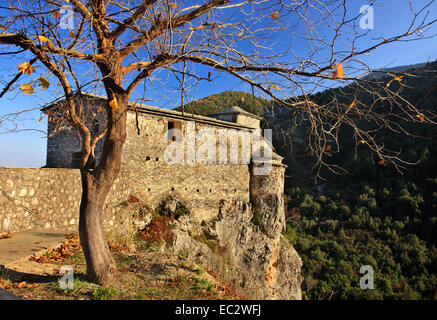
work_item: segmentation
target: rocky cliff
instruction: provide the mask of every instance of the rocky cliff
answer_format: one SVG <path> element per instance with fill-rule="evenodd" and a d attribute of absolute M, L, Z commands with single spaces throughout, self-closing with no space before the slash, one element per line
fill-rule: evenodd
<path fill-rule="evenodd" d="M 196 221 L 195 216 L 186 211 L 184 205 L 175 194 L 169 195 L 152 214 L 148 213 L 142 217 L 142 233 L 148 240 L 161 233 L 162 240 L 159 250 L 166 251 L 189 259 L 216 275 L 223 281 L 230 283 L 238 294 L 247 299 L 301 299 L 301 260 L 297 253 L 291 245 L 282 235 L 285 225 L 284 207 L 282 194 L 283 190 L 284 168 L 278 160 L 268 175 L 251 175 L 250 189 L 251 199 L 250 203 L 240 201 L 232 202 L 223 201 L 216 217 L 209 221 Z M 166 226 L 162 226 L 162 220 Z"/>

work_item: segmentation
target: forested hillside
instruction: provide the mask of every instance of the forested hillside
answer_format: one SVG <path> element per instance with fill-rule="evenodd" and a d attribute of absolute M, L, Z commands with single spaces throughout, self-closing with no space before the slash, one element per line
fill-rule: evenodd
<path fill-rule="evenodd" d="M 197 100 L 187 104 L 184 108 L 186 112 L 201 115 L 208 115 L 225 109 L 232 106 L 238 106 L 251 113 L 259 115 L 262 111 L 268 101 L 264 99 L 242 91 L 227 91 L 222 93 L 209 96 L 205 98 Z M 181 111 L 180 106 L 174 110 Z"/>
<path fill-rule="evenodd" d="M 409 136 L 383 129 L 377 137 L 392 150 L 399 150 L 401 158 L 419 164 L 407 166 L 400 173 L 392 166 L 380 162 L 364 143 L 357 143 L 350 128 L 342 126 L 339 138 L 340 152 L 329 154 L 329 162 L 342 166 L 348 174 L 336 175 L 322 169 L 321 174 L 327 180 L 315 182 L 313 166 L 316 160 L 308 151 L 308 125 L 303 122 L 292 129 L 293 117 L 292 110 L 273 104 L 275 117 L 267 117 L 264 126 L 282 134 L 273 135 L 276 152 L 285 157 L 284 161 L 288 166 L 286 174 L 286 210 L 288 226 L 285 235 L 293 244 L 304 261 L 303 271 L 304 279 L 302 290 L 305 299 L 437 299 L 437 126 L 416 121 L 404 125 L 413 134 Z M 403 78 L 402 96 L 418 107 L 430 117 L 437 111 L 437 61 L 408 71 L 410 75 Z M 234 104 L 252 112 L 260 109 L 269 102 L 256 98 L 253 106 L 237 104 L 245 102 L 249 103 L 248 94 L 232 91 L 204 99 L 191 105 L 194 113 L 209 114 Z M 346 87 L 323 91 L 313 96 L 312 100 L 321 105 L 329 103 L 334 100 L 347 105 L 357 98 L 363 106 L 372 98 L 354 84 Z M 362 290 L 359 285 L 360 275 L 359 270 L 362 265 L 371 265 L 375 271 L 375 290 Z M 394 77 L 377 79 L 387 83 Z M 394 90 L 398 88 L 399 83 L 392 83 Z M 384 108 L 384 100 L 379 107 Z M 284 136 L 283 131 L 291 134 Z"/>
<path fill-rule="evenodd" d="M 407 166 L 401 175 L 392 167 L 379 163 L 364 144 L 357 144 L 349 128 L 344 128 L 340 138 L 341 152 L 329 160 L 343 166 L 350 173 L 340 176 L 326 173 L 327 183 L 317 190 L 311 182 L 311 156 L 297 153 L 293 158 L 288 152 L 290 145 L 282 145 L 280 149 L 285 153 L 289 164 L 287 189 L 288 223 L 287 235 L 304 261 L 304 297 L 310 299 L 328 298 L 337 299 L 437 299 L 437 127 L 417 121 L 406 126 L 416 136 L 407 136 L 386 130 L 378 137 L 393 150 L 401 150 L 401 156 L 410 162 L 420 161 L 417 165 Z M 419 70 L 411 70 L 412 76 L 406 76 L 403 80 L 407 87 L 403 91 L 403 96 L 423 110 L 437 111 L 437 63 L 432 63 Z M 371 265 L 375 271 L 375 289 L 363 291 L 359 286 L 359 270 L 361 265 Z M 346 88 L 340 95 L 338 89 L 320 93 L 313 98 L 317 101 L 326 100 L 335 94 L 349 102 L 347 94 L 355 88 Z M 305 143 L 293 147 L 305 153 Z M 365 101 L 365 93 L 357 96 Z"/>

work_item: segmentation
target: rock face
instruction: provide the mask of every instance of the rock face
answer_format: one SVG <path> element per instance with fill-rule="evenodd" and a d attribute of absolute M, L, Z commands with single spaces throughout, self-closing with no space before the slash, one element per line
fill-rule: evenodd
<path fill-rule="evenodd" d="M 176 220 L 173 231 L 174 235 L 172 242 L 167 245 L 167 249 L 176 254 L 182 255 L 213 271 L 222 279 L 231 283 L 239 294 L 248 299 L 301 299 L 301 269 L 302 263 L 300 258 L 294 249 L 282 235 L 285 225 L 282 194 L 284 169 L 282 165 L 274 165 L 269 175 L 265 176 L 251 175 L 251 193 L 252 203 L 238 202 L 231 203 L 223 202 L 218 217 L 208 222 L 204 221 L 200 224 L 196 223 L 189 214 L 181 216 Z M 175 206 L 173 197 L 170 201 Z"/>

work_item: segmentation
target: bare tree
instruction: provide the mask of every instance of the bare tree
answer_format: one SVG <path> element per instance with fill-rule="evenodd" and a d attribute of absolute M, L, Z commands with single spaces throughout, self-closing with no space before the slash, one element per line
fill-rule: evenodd
<path fill-rule="evenodd" d="M 358 28 L 360 13 L 348 13 L 348 2 L 344 0 L 319 1 L 315 0 L 235 0 L 170 1 L 166 0 L 87 0 L 21 0 L 1 2 L 0 10 L 3 32 L 0 36 L 3 54 L 23 57 L 20 72 L 7 83 L 2 93 L 14 88 L 16 82 L 27 81 L 28 75 L 44 70 L 44 75 L 19 87 L 24 94 L 33 92 L 35 83 L 44 88 L 55 81 L 58 85 L 61 108 L 53 121 L 66 121 L 80 133 L 82 156 L 80 162 L 83 192 L 80 208 L 79 233 L 87 264 L 87 274 L 91 280 L 101 284 L 108 283 L 117 268 L 109 250 L 102 227 L 102 209 L 107 195 L 120 171 L 122 147 L 126 138 L 126 116 L 131 99 L 147 98 L 151 89 L 171 90 L 171 84 L 178 83 L 181 106 L 188 98 L 187 93 L 201 81 L 210 82 L 215 72 L 223 72 L 235 77 L 260 94 L 274 99 L 310 121 L 313 135 L 311 146 L 322 164 L 327 140 L 337 138 L 339 123 L 348 122 L 381 158 L 395 163 L 397 159 L 384 153 L 384 148 L 371 138 L 371 133 L 362 131 L 356 124 L 353 115 L 368 117 L 388 127 L 391 121 L 370 109 L 333 104 L 328 107 L 319 106 L 310 100 L 311 93 L 328 81 L 353 82 L 364 86 L 362 76 L 372 70 L 359 58 L 379 47 L 397 41 L 410 41 L 425 38 L 426 29 L 436 21 L 429 18 L 428 11 L 433 0 L 419 8 L 411 7 L 412 17 L 410 27 L 393 37 L 377 39 L 364 49 L 356 43 L 368 33 Z M 75 96 L 85 91 L 102 93 L 107 96 L 107 103 L 103 111 L 108 119 L 106 129 L 95 134 L 91 133 Z M 407 120 L 428 122 L 432 120 L 423 114 L 410 102 L 397 110 Z M 66 5 L 71 5 L 75 19 L 75 28 L 66 31 L 64 15 Z M 103 152 L 100 161 L 94 167 L 93 155 L 96 142 L 104 137 Z M 384 87 L 387 96 L 375 98 L 393 100 L 393 109 L 400 105 L 398 93 Z M 289 33 L 292 46 L 276 43 L 276 38 Z M 294 50 L 294 42 L 306 44 L 308 49 L 303 54 Z M 175 76 L 176 82 L 167 80 Z"/>

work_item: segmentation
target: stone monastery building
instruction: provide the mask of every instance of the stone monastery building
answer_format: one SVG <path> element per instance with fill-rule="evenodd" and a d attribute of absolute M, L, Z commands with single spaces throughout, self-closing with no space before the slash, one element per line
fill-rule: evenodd
<path fill-rule="evenodd" d="M 197 222 L 210 221 L 215 218 L 224 204 L 267 202 L 266 198 L 275 198 L 281 211 L 285 167 L 280 156 L 267 152 L 269 144 L 261 136 L 260 117 L 249 113 L 238 107 L 232 107 L 208 117 L 137 104 L 127 112 L 127 136 L 123 151 L 121 172 L 106 200 L 105 211 L 105 221 L 111 225 L 115 222 L 117 213 L 122 211 L 118 206 L 133 195 L 152 208 L 158 207 L 167 196 L 175 196 L 188 208 Z M 81 194 L 79 166 L 80 143 L 77 131 L 67 125 L 49 121 L 46 166 L 40 169 L 24 168 L 0 168 L 1 191 L 9 197 L 0 198 L 0 208 L 4 214 L 0 218 L 0 230 L 18 230 L 32 228 L 67 226 L 76 227 Z M 84 94 L 80 97 L 83 112 L 93 136 L 98 135 L 105 127 L 104 113 L 100 111 L 106 102 L 106 97 Z M 95 158 L 98 163 L 102 150 L 103 138 L 95 148 Z M 42 110 L 48 114 L 56 112 L 56 103 Z M 42 211 L 41 215 L 33 213 Z"/>
<path fill-rule="evenodd" d="M 119 180 L 129 185 L 130 193 L 147 201 L 151 207 L 156 207 L 168 194 L 176 194 L 199 219 L 209 219 L 216 215 L 220 202 L 228 202 L 238 200 L 250 203 L 250 185 L 253 173 L 252 165 L 257 165 L 270 168 L 264 172 L 269 174 L 271 166 L 281 168 L 283 178 L 282 158 L 273 153 L 265 156 L 261 163 L 256 161 L 263 157 L 264 140 L 261 136 L 260 122 L 262 118 L 235 106 L 207 117 L 139 104 L 128 111 L 127 126 L 127 138 L 123 149 L 122 170 Z M 80 156 L 80 144 L 78 136 L 74 129 L 56 127 L 49 122 L 47 150 L 47 168 L 78 168 Z M 90 128 L 96 136 L 105 126 L 103 112 L 99 114 L 99 106 L 106 104 L 106 98 L 87 94 L 83 99 L 83 108 L 88 115 Z M 103 138 L 96 147 L 95 156 L 98 162 L 102 150 Z M 176 151 L 180 151 L 179 158 L 175 161 Z M 179 148 L 172 146 L 179 142 Z M 52 105 L 44 110 L 49 111 Z"/>

